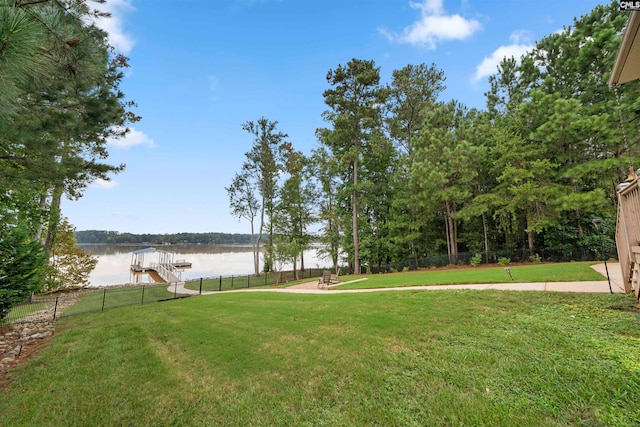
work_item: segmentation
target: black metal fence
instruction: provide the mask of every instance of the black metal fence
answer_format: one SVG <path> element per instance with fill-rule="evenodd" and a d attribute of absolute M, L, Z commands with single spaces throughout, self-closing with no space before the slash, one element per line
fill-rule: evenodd
<path fill-rule="evenodd" d="M 150 284 L 104 287 L 96 289 L 86 289 L 72 293 L 64 293 L 55 297 L 45 296 L 37 296 L 13 307 L 0 324 L 10 324 L 54 320 L 62 317 L 85 313 L 102 311 L 111 308 L 145 304 L 183 298 L 206 292 L 270 286 L 287 283 L 293 280 L 310 279 L 321 276 L 326 269 L 313 268 L 298 272 L 288 271 L 264 273 L 260 275 L 222 276 L 192 280 L 182 284 Z"/>
<path fill-rule="evenodd" d="M 254 288 L 271 286 L 288 283 L 295 280 L 303 280 L 307 279 L 311 280 L 315 278 L 321 277 L 324 271 L 328 270 L 328 268 L 310 268 L 303 270 L 298 270 L 294 275 L 294 271 L 288 271 L 261 273 L 260 275 L 243 275 L 219 276 L 195 279 L 189 280 L 185 282 L 185 286 L 188 290 L 201 292 L 224 291 L 238 289 Z"/>
<path fill-rule="evenodd" d="M 77 314 L 101 311 L 111 308 L 152 303 L 187 297 L 191 295 L 180 290 L 179 284 L 171 284 L 166 284 L 141 285 L 117 287 L 107 287 L 96 289 L 86 289 L 72 293 L 64 293 L 55 297 L 41 296 L 34 297 L 11 308 L 7 317 L 0 322 L 2 324 L 11 324 L 53 320 L 63 317 Z"/>
<path fill-rule="evenodd" d="M 12 307 L 7 316 L 2 320 L 2 324 L 24 323 L 41 321 L 46 320 L 55 320 L 58 314 L 57 311 L 57 307 L 60 297 L 50 298 L 40 298 L 30 300 Z"/>

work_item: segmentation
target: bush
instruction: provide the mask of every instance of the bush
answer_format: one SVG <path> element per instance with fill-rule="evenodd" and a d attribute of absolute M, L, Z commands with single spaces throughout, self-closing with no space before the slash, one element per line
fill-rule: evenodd
<path fill-rule="evenodd" d="M 471 257 L 470 264 L 474 267 L 476 267 L 480 265 L 482 261 L 482 255 L 479 253 L 475 253 L 472 258 Z"/>
<path fill-rule="evenodd" d="M 531 262 L 538 263 L 542 262 L 542 259 L 540 255 L 539 254 L 535 254 L 535 255 L 529 257 L 529 259 Z"/>
<path fill-rule="evenodd" d="M 23 302 L 31 293 L 41 289 L 43 278 L 47 265 L 46 255 L 40 242 L 31 240 L 29 231 L 25 226 L 0 226 L 0 321 L 6 316 L 13 305 Z"/>
<path fill-rule="evenodd" d="M 505 266 L 510 264 L 511 261 L 510 258 L 505 257 L 501 257 L 498 259 L 498 263 L 502 266 Z"/>

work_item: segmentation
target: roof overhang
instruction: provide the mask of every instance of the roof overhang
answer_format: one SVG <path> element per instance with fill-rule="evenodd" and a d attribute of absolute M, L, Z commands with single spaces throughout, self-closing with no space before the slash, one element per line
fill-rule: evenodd
<path fill-rule="evenodd" d="M 628 82 L 633 80 L 640 79 L 640 36 L 639 32 L 640 26 L 640 12 L 632 11 L 630 15 L 617 55 L 614 65 L 613 70 L 608 83 L 611 86 Z"/>

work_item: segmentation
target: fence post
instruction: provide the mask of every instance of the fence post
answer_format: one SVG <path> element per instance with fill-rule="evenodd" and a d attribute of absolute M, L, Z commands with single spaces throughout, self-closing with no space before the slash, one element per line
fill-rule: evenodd
<path fill-rule="evenodd" d="M 250 275 L 248 275 L 247 278 L 247 288 L 250 288 Z"/>
<path fill-rule="evenodd" d="M 105 311 L 104 310 L 106 295 L 107 288 L 106 287 L 104 288 L 103 297 L 102 307 L 101 311 Z"/>
<path fill-rule="evenodd" d="M 56 316 L 57 310 L 58 301 L 59 297 L 56 297 L 55 302 L 53 317 L 53 320 L 56 320 Z"/>
<path fill-rule="evenodd" d="M 144 304 L 144 298 L 145 286 L 143 283 L 142 290 L 142 297 L 141 304 Z"/>
<path fill-rule="evenodd" d="M 267 285 L 267 281 L 268 275 L 270 273 L 266 272 L 265 275 L 265 280 L 264 284 L 265 286 Z"/>
<path fill-rule="evenodd" d="M 222 277 L 220 274 L 219 285 L 219 291 L 221 291 L 222 285 Z"/>
<path fill-rule="evenodd" d="M 174 291 L 174 299 L 177 298 L 177 284 L 179 283 L 175 282 Z"/>
<path fill-rule="evenodd" d="M 234 277 L 232 274 L 231 279 L 231 289 L 233 289 L 234 285 Z"/>
<path fill-rule="evenodd" d="M 202 288 L 203 278 L 200 278 L 199 293 L 201 296 L 202 292 Z"/>

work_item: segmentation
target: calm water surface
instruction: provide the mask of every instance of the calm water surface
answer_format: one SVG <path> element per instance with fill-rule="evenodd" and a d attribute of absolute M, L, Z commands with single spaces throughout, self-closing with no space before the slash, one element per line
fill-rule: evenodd
<path fill-rule="evenodd" d="M 208 277 L 253 274 L 253 258 L 250 246 L 238 245 L 227 246 L 217 245 L 162 245 L 154 247 L 159 250 L 174 253 L 174 261 L 184 260 L 192 263 L 192 268 L 184 270 L 181 279 L 186 280 Z M 130 267 L 132 260 L 132 251 L 148 247 L 149 246 L 97 245 L 81 244 L 80 247 L 86 251 L 98 257 L 98 263 L 90 278 L 91 286 L 104 286 L 131 283 L 133 279 L 130 273 Z M 329 261 L 317 257 L 315 248 L 304 253 L 305 266 L 316 268 L 330 265 Z M 158 253 L 146 253 L 143 261 L 147 266 L 152 262 L 158 262 Z M 152 282 L 149 278 L 145 275 L 138 280 L 142 282 Z M 292 265 L 284 265 L 283 270 L 292 270 Z M 261 256 L 261 268 L 264 263 Z"/>

